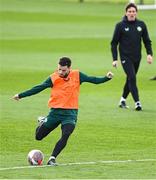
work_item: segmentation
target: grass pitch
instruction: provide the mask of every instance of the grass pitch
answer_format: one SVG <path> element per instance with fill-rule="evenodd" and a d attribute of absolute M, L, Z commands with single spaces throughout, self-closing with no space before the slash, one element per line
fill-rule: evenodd
<path fill-rule="evenodd" d="M 156 161 L 137 161 L 121 163 L 120 161 L 146 159 L 156 159 L 156 92 L 156 81 L 150 81 L 149 78 L 155 75 L 156 63 L 152 65 L 147 65 L 144 47 L 142 61 L 138 75 L 138 84 L 140 91 L 140 97 L 143 107 L 143 112 L 135 112 L 132 98 L 130 95 L 127 102 L 130 107 L 127 111 L 117 108 L 125 77 L 121 66 L 117 69 L 113 69 L 111 65 L 112 61 L 110 50 L 110 43 L 115 24 L 120 20 L 124 12 L 124 5 L 97 3 L 88 3 L 80 4 L 75 2 L 37 1 L 0 0 L 1 39 L 0 37 L 1 48 L 0 63 L 1 67 L 0 76 L 1 97 L 0 101 L 0 116 L 1 120 L 0 133 L 0 178 L 18 179 L 73 178 L 87 178 L 92 179 L 96 178 L 121 179 L 131 178 L 146 179 L 156 179 Z M 37 95 L 24 99 L 19 102 L 12 101 L 11 97 L 15 94 L 30 88 L 46 79 L 55 69 L 57 64 L 58 58 L 65 55 L 73 58 L 73 68 L 78 68 L 83 72 L 90 75 L 103 75 L 110 70 L 114 72 L 115 76 L 113 80 L 101 85 L 83 84 L 81 87 L 79 117 L 76 129 L 71 137 L 67 146 L 56 160 L 61 164 L 73 162 L 98 162 L 94 164 L 81 164 L 53 167 L 14 169 L 3 170 L 3 168 L 23 167 L 28 165 L 26 157 L 29 151 L 33 149 L 40 149 L 45 155 L 44 165 L 48 159 L 52 149 L 60 136 L 60 128 L 57 129 L 41 142 L 34 141 L 34 132 L 37 124 L 36 119 L 39 115 L 45 115 L 48 113 L 47 102 L 50 92 L 48 89 Z M 155 31 L 156 23 L 156 11 L 140 11 L 138 17 L 146 22 L 148 26 L 153 45 L 153 52 L 156 48 L 156 36 Z M 117 161 L 113 163 L 97 163 L 102 160 L 107 161 Z"/>

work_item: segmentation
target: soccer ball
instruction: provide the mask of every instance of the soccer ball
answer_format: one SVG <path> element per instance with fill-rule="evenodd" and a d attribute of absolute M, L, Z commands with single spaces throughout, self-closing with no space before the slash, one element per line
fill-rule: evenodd
<path fill-rule="evenodd" d="M 42 152 L 39 150 L 31 150 L 28 154 L 27 158 L 30 165 L 42 165 L 43 159 L 44 161 L 44 156 Z"/>

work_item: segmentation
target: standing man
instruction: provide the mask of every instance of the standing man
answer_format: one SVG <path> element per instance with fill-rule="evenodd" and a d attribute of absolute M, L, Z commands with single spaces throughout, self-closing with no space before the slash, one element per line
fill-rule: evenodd
<path fill-rule="evenodd" d="M 31 89 L 21 93 L 13 96 L 13 99 L 18 100 L 22 98 L 36 94 L 42 91 L 47 88 L 51 88 L 50 98 L 48 103 L 50 110 L 49 114 L 44 118 L 39 118 L 39 125 L 36 130 L 36 140 L 41 140 L 61 124 L 62 134 L 61 138 L 59 140 L 56 144 L 49 159 L 47 163 L 49 165 L 56 165 L 56 158 L 66 145 L 69 137 L 72 133 L 75 127 L 77 119 L 78 111 L 78 100 L 80 84 L 84 82 L 88 82 L 92 83 L 97 84 L 103 83 L 112 79 L 113 75 L 111 72 L 108 72 L 106 76 L 100 77 L 88 76 L 78 70 L 71 70 L 71 62 L 70 58 L 66 57 L 62 57 L 59 61 L 57 71 L 50 75 L 50 77 L 41 84 L 36 86 Z"/>
<path fill-rule="evenodd" d="M 129 108 L 126 104 L 126 99 L 128 96 L 130 91 L 130 93 L 131 93 L 135 103 L 135 109 L 138 111 L 142 110 L 142 107 L 139 98 L 138 87 L 137 89 L 136 75 L 138 71 L 140 62 L 141 60 L 141 41 L 143 40 L 144 45 L 146 49 L 147 55 L 147 63 L 151 64 L 153 60 L 152 55 L 153 55 L 151 45 L 151 40 L 150 40 L 147 28 L 144 22 L 137 19 L 136 17 L 138 12 L 137 7 L 134 3 L 131 3 L 126 6 L 125 11 L 126 11 L 122 21 L 118 23 L 117 24 L 115 28 L 113 37 L 111 43 L 111 48 L 113 60 L 113 64 L 112 62 L 113 67 L 117 67 L 118 65 L 118 53 L 117 48 L 119 43 L 119 50 L 121 62 L 122 66 L 127 77 L 123 90 L 122 96 L 119 103 L 119 107 L 124 108 Z"/>

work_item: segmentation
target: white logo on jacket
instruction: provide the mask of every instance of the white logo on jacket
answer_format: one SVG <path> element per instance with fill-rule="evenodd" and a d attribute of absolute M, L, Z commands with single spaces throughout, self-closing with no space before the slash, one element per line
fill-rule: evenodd
<path fill-rule="evenodd" d="M 129 27 L 127 27 L 126 26 L 125 31 L 129 31 Z"/>
<path fill-rule="evenodd" d="M 142 29 L 139 25 L 137 28 L 137 29 L 139 32 L 143 30 Z"/>

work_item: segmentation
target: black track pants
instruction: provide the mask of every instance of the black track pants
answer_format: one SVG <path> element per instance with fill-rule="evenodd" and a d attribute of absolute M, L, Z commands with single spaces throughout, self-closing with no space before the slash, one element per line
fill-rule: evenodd
<path fill-rule="evenodd" d="M 126 99 L 129 93 L 130 91 L 135 102 L 139 101 L 139 97 L 137 85 L 136 76 L 137 73 L 139 68 L 140 61 L 134 62 L 130 60 L 123 60 L 121 61 L 122 65 L 122 66 L 127 76 L 126 82 L 124 86 L 123 91 L 122 97 L 124 97 Z"/>

